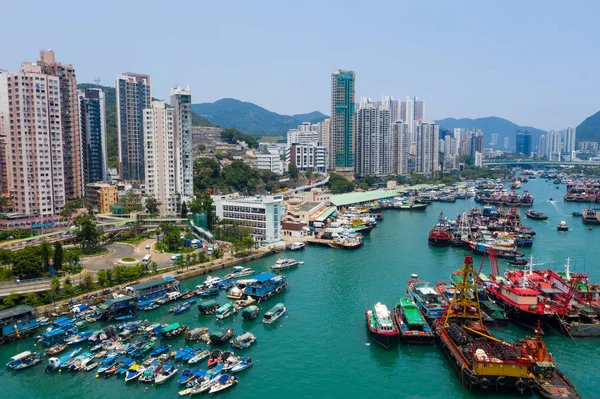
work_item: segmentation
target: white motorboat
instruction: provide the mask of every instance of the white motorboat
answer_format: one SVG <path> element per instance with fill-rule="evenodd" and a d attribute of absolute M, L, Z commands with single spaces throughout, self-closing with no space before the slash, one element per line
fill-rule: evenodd
<path fill-rule="evenodd" d="M 137 379 L 138 378 L 144 373 L 146 367 L 135 364 L 134 365 L 130 367 L 126 373 L 125 382 L 126 382 Z"/>
<path fill-rule="evenodd" d="M 218 277 L 207 276 L 206 280 L 201 284 L 195 287 L 200 290 L 201 290 L 214 287 L 217 287 L 223 280 L 222 278 Z"/>
<path fill-rule="evenodd" d="M 221 391 L 230 387 L 237 383 L 237 378 L 226 374 L 222 374 L 224 375 L 219 376 L 217 383 L 216 383 L 210 388 L 209 393 L 213 393 Z"/>
<path fill-rule="evenodd" d="M 255 273 L 256 272 L 252 269 L 247 267 L 239 266 L 233 266 L 233 271 L 228 274 L 223 278 L 226 279 L 235 279 L 247 276 L 249 276 Z"/>
<path fill-rule="evenodd" d="M 210 352 L 206 350 L 200 352 L 188 360 L 188 364 L 194 364 L 202 360 L 210 355 Z"/>
<path fill-rule="evenodd" d="M 291 244 L 290 249 L 291 250 L 303 250 L 306 245 L 305 243 L 301 242 L 295 242 Z"/>
<path fill-rule="evenodd" d="M 178 368 L 174 366 L 170 365 L 167 365 L 162 368 L 157 374 L 155 378 L 155 384 L 162 384 L 164 383 L 174 375 L 175 375 L 178 370 Z"/>
<path fill-rule="evenodd" d="M 283 270 L 293 268 L 293 267 L 297 267 L 300 263 L 293 259 L 283 259 L 281 258 L 277 260 L 275 264 L 271 266 L 271 270 L 277 271 L 278 270 Z"/>
<path fill-rule="evenodd" d="M 280 303 L 278 303 L 272 308 L 264 314 L 263 319 L 263 323 L 267 324 L 271 324 L 273 323 L 283 315 L 286 311 L 284 304 Z"/>
<path fill-rule="evenodd" d="M 196 383 L 192 388 L 191 393 L 192 395 L 208 391 L 216 384 L 218 383 L 220 375 L 217 375 L 216 377 L 209 379 L 204 380 L 199 383 Z"/>

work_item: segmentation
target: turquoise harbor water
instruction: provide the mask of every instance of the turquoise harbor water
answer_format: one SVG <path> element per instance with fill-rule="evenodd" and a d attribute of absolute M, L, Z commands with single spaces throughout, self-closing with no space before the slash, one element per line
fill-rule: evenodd
<path fill-rule="evenodd" d="M 286 304 L 289 313 L 274 326 L 266 326 L 259 320 L 246 322 L 238 315 L 217 324 L 223 327 L 233 327 L 236 332 L 251 331 L 258 337 L 257 343 L 244 353 L 256 361 L 253 367 L 240 373 L 238 385 L 217 395 L 244 398 L 278 398 L 284 396 L 314 398 L 373 397 L 429 398 L 514 397 L 492 393 L 477 395 L 464 389 L 437 346 L 400 346 L 389 350 L 370 344 L 365 325 L 364 311 L 380 300 L 391 308 L 406 291 L 406 281 L 412 273 L 418 273 L 420 278 L 431 283 L 449 279 L 449 274 L 460 267 L 467 252 L 461 249 L 427 247 L 427 234 L 441 211 L 452 218 L 463 210 L 463 201 L 452 204 L 433 203 L 423 214 L 389 210 L 384 212 L 385 218 L 365 241 L 363 248 L 351 252 L 318 247 L 308 247 L 303 252 L 287 253 L 306 264 L 287 273 L 290 290 L 260 305 L 262 313 L 279 301 Z M 563 203 L 564 185 L 558 191 L 552 183 L 538 179 L 522 185 L 535 195 L 534 209 L 549 214 L 549 221 L 525 221 L 537 231 L 533 248 L 524 252 L 533 254 L 535 263 L 545 263 L 544 267 L 561 268 L 567 255 L 575 259 L 575 270 L 588 272 L 594 282 L 600 282 L 598 243 L 600 228 L 589 231 L 571 212 L 582 209 L 584 205 Z M 95 372 L 61 373 L 43 373 L 44 363 L 21 372 L 11 372 L 0 366 L 0 397 L 61 399 L 76 398 L 153 398 L 176 397 L 180 388 L 175 378 L 160 386 L 149 386 L 137 382 L 125 384 L 122 378 L 95 378 Z M 562 370 L 575 385 L 583 398 L 600 397 L 600 388 L 596 376 L 600 366 L 600 339 L 572 339 L 547 327 L 545 340 Z M 139 313 L 140 318 L 215 328 L 214 317 L 199 316 L 195 305 L 189 312 L 175 316 L 162 309 Z M 33 349 L 33 338 L 0 348 L 0 365 L 20 351 Z M 531 332 L 511 324 L 508 328 L 494 328 L 496 334 L 509 340 L 520 338 Z M 269 257 L 247 264 L 258 271 L 265 271 L 277 258 Z M 571 228 L 567 233 L 556 232 L 556 224 L 565 219 Z M 202 282 L 202 278 L 182 281 L 183 288 L 192 287 Z M 185 345 L 183 337 L 167 342 L 177 347 Z M 500 260 L 500 267 L 507 266 L 506 261 Z M 467 209 L 476 204 L 466 201 Z M 482 258 L 474 256 L 476 266 Z M 220 304 L 227 299 L 221 294 Z M 557 202 L 547 202 L 553 196 Z M 195 366 L 206 366 L 205 361 Z"/>

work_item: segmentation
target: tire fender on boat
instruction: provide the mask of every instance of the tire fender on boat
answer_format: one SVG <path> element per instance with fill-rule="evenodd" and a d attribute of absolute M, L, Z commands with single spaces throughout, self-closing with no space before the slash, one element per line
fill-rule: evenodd
<path fill-rule="evenodd" d="M 536 385 L 534 380 L 532 379 L 530 379 L 527 383 L 528 387 L 531 389 L 533 389 L 535 386 Z"/>
<path fill-rule="evenodd" d="M 479 380 L 477 376 L 473 374 L 470 377 L 470 381 L 472 385 L 477 385 L 479 382 Z"/>
<path fill-rule="evenodd" d="M 486 378 L 481 378 L 479 381 L 479 385 L 484 389 L 488 389 L 490 386 L 490 381 Z"/>
<path fill-rule="evenodd" d="M 521 379 L 520 379 L 515 382 L 515 387 L 522 393 L 524 392 L 527 387 L 527 385 L 525 381 Z"/>
<path fill-rule="evenodd" d="M 496 381 L 497 386 L 504 386 L 506 384 L 505 377 L 503 376 L 499 376 Z"/>

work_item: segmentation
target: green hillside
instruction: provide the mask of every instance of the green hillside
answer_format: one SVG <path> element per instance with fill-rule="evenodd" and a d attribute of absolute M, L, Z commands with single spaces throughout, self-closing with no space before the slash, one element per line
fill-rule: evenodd
<path fill-rule="evenodd" d="M 203 117 L 210 122 L 225 128 L 234 128 L 241 131 L 257 135 L 285 135 L 288 129 L 294 128 L 304 122 L 311 122 L 316 123 L 326 118 L 327 116 L 317 111 L 305 114 L 283 115 L 270 111 L 255 104 L 230 98 L 225 98 L 212 103 L 192 104 L 192 109 L 194 113 Z"/>
<path fill-rule="evenodd" d="M 585 119 L 576 129 L 576 142 L 585 141 L 593 141 L 600 142 L 600 111 Z"/>

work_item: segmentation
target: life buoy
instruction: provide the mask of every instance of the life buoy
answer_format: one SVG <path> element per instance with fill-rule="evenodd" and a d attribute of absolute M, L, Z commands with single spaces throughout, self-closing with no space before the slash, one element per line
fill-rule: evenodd
<path fill-rule="evenodd" d="M 533 389 L 535 386 L 535 381 L 532 379 L 530 379 L 527 384 L 530 389 Z"/>
<path fill-rule="evenodd" d="M 479 381 L 479 380 L 476 375 L 472 374 L 470 377 L 471 386 L 472 385 L 477 385 Z"/>
<path fill-rule="evenodd" d="M 503 376 L 499 376 L 496 381 L 496 384 L 499 386 L 504 386 L 506 384 L 505 377 Z"/>
<path fill-rule="evenodd" d="M 485 389 L 489 388 L 490 384 L 490 381 L 486 378 L 481 378 L 479 381 L 481 388 Z"/>
<path fill-rule="evenodd" d="M 523 393 L 527 387 L 527 386 L 526 382 L 521 379 L 520 379 L 516 381 L 515 386 L 521 393 Z"/>

